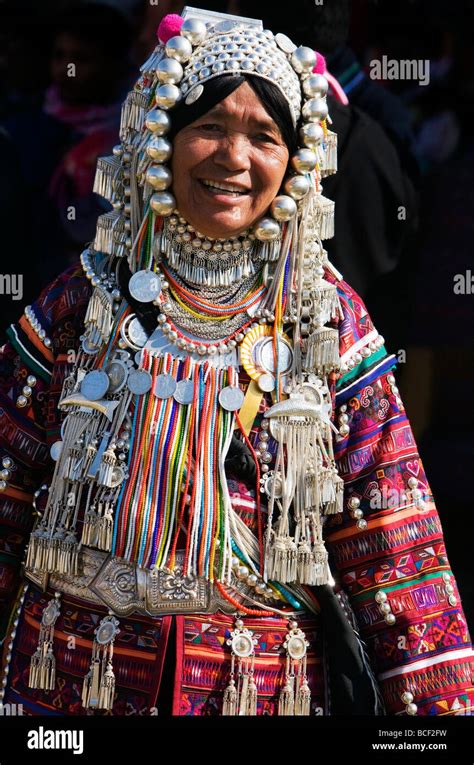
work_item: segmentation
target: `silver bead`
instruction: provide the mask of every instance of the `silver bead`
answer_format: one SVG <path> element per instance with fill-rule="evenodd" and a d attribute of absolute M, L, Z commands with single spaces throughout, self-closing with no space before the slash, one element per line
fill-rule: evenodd
<path fill-rule="evenodd" d="M 387 596 L 385 592 L 381 590 L 375 594 L 375 599 L 377 603 L 381 603 L 387 601 Z"/>
<path fill-rule="evenodd" d="M 367 525 L 367 521 L 365 519 L 361 519 L 357 521 L 357 527 L 362 530 L 366 529 L 368 524 Z"/>
<path fill-rule="evenodd" d="M 305 95 L 309 97 L 322 97 L 326 95 L 328 90 L 328 80 L 322 74 L 313 73 L 304 79 L 302 84 Z"/>
<path fill-rule="evenodd" d="M 26 381 L 29 386 L 33 387 L 35 386 L 37 381 L 36 377 L 32 375 L 28 375 L 27 380 L 28 381 Z"/>
<path fill-rule="evenodd" d="M 271 205 L 271 212 L 273 216 L 277 221 L 282 222 L 288 221 L 296 215 L 297 211 L 297 206 L 292 197 L 284 195 L 278 195 L 273 201 Z"/>
<path fill-rule="evenodd" d="M 0 492 L 2 492 L 6 490 L 8 485 L 6 481 L 2 480 L 0 480 Z"/>
<path fill-rule="evenodd" d="M 413 700 L 414 698 L 412 693 L 408 691 L 406 691 L 402 694 L 401 698 L 402 702 L 406 704 L 410 704 Z"/>
<path fill-rule="evenodd" d="M 312 149 L 316 148 L 322 141 L 324 137 L 324 130 L 318 123 L 314 122 L 304 124 L 300 131 L 300 137 L 301 143 L 303 143 L 305 147 Z"/>
<path fill-rule="evenodd" d="M 396 621 L 396 618 L 393 613 L 387 613 L 384 618 L 385 622 L 389 625 L 393 625 Z"/>
<path fill-rule="evenodd" d="M 164 217 L 171 215 L 176 205 L 175 197 L 170 192 L 155 192 L 150 199 L 150 205 L 154 212 L 159 215 Z"/>
<path fill-rule="evenodd" d="M 153 136 L 153 137 L 146 147 L 146 151 L 147 155 L 156 161 L 161 162 L 166 162 L 171 157 L 172 151 L 171 143 L 166 139 L 159 136 Z"/>
<path fill-rule="evenodd" d="M 5 468 L 9 469 L 13 467 L 13 461 L 8 457 L 4 457 L 2 461 L 2 466 Z"/>
<path fill-rule="evenodd" d="M 171 126 L 170 116 L 165 111 L 158 109 L 152 109 L 147 113 L 145 120 L 146 127 L 151 131 L 161 136 L 167 133 Z"/>
<path fill-rule="evenodd" d="M 387 614 L 391 613 L 391 607 L 388 601 L 381 603 L 379 607 L 382 614 Z"/>
<path fill-rule="evenodd" d="M 180 30 L 180 35 L 185 38 L 194 46 L 198 45 L 203 42 L 207 34 L 207 27 L 203 22 L 197 19 L 190 18 L 185 20 Z"/>
<path fill-rule="evenodd" d="M 417 705 L 413 703 L 411 703 L 407 705 L 406 710 L 408 715 L 416 715 L 417 713 Z"/>
<path fill-rule="evenodd" d="M 310 183 L 308 179 L 301 175 L 297 175 L 289 178 L 285 181 L 284 188 L 285 190 L 293 199 L 298 200 L 302 199 L 308 192 L 310 187 Z"/>
<path fill-rule="evenodd" d="M 351 496 L 348 500 L 348 504 L 349 508 L 354 509 L 358 508 L 360 505 L 360 500 L 359 498 L 355 496 Z"/>
<path fill-rule="evenodd" d="M 310 122 L 318 122 L 327 118 L 328 113 L 328 109 L 326 101 L 320 98 L 313 98 L 304 103 L 302 111 L 303 117 Z"/>
<path fill-rule="evenodd" d="M 162 165 L 153 165 L 148 168 L 145 178 L 148 184 L 154 189 L 158 191 L 162 191 L 168 188 L 172 182 L 172 175 L 169 169 Z"/>
<path fill-rule="evenodd" d="M 172 84 L 165 84 L 158 86 L 155 92 L 155 100 L 157 105 L 161 108 L 167 110 L 173 108 L 181 100 L 182 96 L 181 92 L 177 86 Z"/>
<path fill-rule="evenodd" d="M 316 167 L 317 161 L 317 155 L 310 149 L 304 148 L 298 150 L 291 159 L 291 164 L 296 171 L 301 174 L 305 174 L 312 171 Z"/>
<path fill-rule="evenodd" d="M 30 386 L 26 385 L 25 385 L 22 390 L 23 395 L 27 396 L 25 397 L 30 397 L 32 394 L 32 389 Z"/>
<path fill-rule="evenodd" d="M 254 229 L 255 236 L 260 241 L 272 241 L 278 238 L 281 232 L 280 227 L 274 219 L 267 217 L 263 217 L 258 223 Z"/>
<path fill-rule="evenodd" d="M 192 54 L 192 46 L 190 41 L 181 35 L 177 35 L 169 39 L 165 47 L 166 56 L 176 59 L 181 64 L 188 61 Z"/>
<path fill-rule="evenodd" d="M 291 64 L 297 73 L 312 72 L 316 64 L 316 53 L 310 48 L 306 46 L 300 46 L 291 54 Z"/>
<path fill-rule="evenodd" d="M 28 400 L 24 395 L 20 395 L 17 399 L 17 401 L 16 403 L 18 407 L 22 408 L 28 405 Z"/>
<path fill-rule="evenodd" d="M 183 77 L 184 73 L 183 68 L 179 62 L 179 61 L 173 58 L 165 58 L 160 61 L 156 69 L 156 74 L 160 82 L 164 84 L 170 84 L 175 85 L 179 83 Z"/>
<path fill-rule="evenodd" d="M 412 477 L 411 476 L 408 480 L 408 486 L 413 489 L 414 488 L 416 488 L 418 484 L 418 480 L 416 478 Z"/>

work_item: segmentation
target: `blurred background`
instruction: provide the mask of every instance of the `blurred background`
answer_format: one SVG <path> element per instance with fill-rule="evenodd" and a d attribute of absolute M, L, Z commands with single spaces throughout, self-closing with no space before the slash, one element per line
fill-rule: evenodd
<path fill-rule="evenodd" d="M 385 336 L 387 349 L 398 356 L 398 382 L 443 523 L 449 557 L 459 583 L 468 619 L 474 627 L 474 564 L 469 545 L 472 505 L 470 482 L 474 456 L 472 391 L 474 387 L 474 269 L 471 252 L 474 235 L 474 142 L 473 127 L 474 93 L 473 0 L 340 0 L 294 0 L 276 7 L 274 2 L 193 0 L 189 5 L 263 19 L 264 25 L 324 54 L 328 70 L 342 86 L 339 98 L 331 97 L 329 112 L 339 141 L 339 171 L 324 182 L 324 193 L 336 201 L 336 237 L 326 243 L 330 257 L 347 281 L 362 295 L 378 330 Z M 54 277 L 78 259 L 85 245 L 94 238 L 96 218 L 110 207 L 92 191 L 97 156 L 109 154 L 118 140 L 121 103 L 137 77 L 139 68 L 156 44 L 156 27 L 166 13 L 180 13 L 185 3 L 168 0 L 42 0 L 0 0 L 0 224 L 2 235 L 0 274 L 0 343 L 4 342 L 6 328 Z M 374 80 L 373 61 L 429 62 L 429 77 L 417 80 L 386 73 Z M 8 294 L 6 274 L 23 277 L 16 294 Z"/>

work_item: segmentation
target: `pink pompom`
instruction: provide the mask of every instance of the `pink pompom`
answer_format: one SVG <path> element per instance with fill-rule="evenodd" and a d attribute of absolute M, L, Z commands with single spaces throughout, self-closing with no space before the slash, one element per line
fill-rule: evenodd
<path fill-rule="evenodd" d="M 157 30 L 157 36 L 162 43 L 166 44 L 170 38 L 180 34 L 181 27 L 185 20 L 180 16 L 176 14 L 166 14 L 161 21 Z"/>
<path fill-rule="evenodd" d="M 322 74 L 324 74 L 326 70 L 326 64 L 325 57 L 321 54 L 319 52 L 315 51 L 316 55 L 316 64 L 313 70 L 313 73 Z"/>

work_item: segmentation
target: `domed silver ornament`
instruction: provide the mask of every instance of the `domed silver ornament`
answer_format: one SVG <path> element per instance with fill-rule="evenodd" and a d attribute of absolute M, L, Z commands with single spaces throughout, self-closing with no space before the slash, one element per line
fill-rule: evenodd
<path fill-rule="evenodd" d="M 184 71 L 182 65 L 176 59 L 170 58 L 163 58 L 158 64 L 156 70 L 156 74 L 160 82 L 164 84 L 169 84 L 176 85 L 181 81 L 184 75 Z"/>
<path fill-rule="evenodd" d="M 314 73 L 303 80 L 302 84 L 304 93 L 311 98 L 326 96 L 328 89 L 328 80 L 323 75 Z"/>
<path fill-rule="evenodd" d="M 328 112 L 327 102 L 321 98 L 312 98 L 304 103 L 302 111 L 303 117 L 307 120 L 313 122 L 318 122 L 327 118 Z"/>
<path fill-rule="evenodd" d="M 314 68 L 316 64 L 316 53 L 310 48 L 306 46 L 300 46 L 291 54 L 291 62 L 293 67 L 297 73 L 311 72 Z"/>
<path fill-rule="evenodd" d="M 298 173 L 305 174 L 312 171 L 316 167 L 317 161 L 317 156 L 312 150 L 304 148 L 305 149 L 300 149 L 295 153 L 291 159 L 291 163 L 293 167 Z"/>
<path fill-rule="evenodd" d="M 165 217 L 171 215 L 176 206 L 176 201 L 174 196 L 168 192 L 163 191 L 161 192 L 155 192 L 150 199 L 150 205 L 153 211 L 158 215 Z"/>
<path fill-rule="evenodd" d="M 155 92 L 155 100 L 157 105 L 161 108 L 167 110 L 173 108 L 181 100 L 182 96 L 180 89 L 176 85 L 170 84 L 164 84 L 159 86 L 158 86 Z"/>
<path fill-rule="evenodd" d="M 154 135 L 149 142 L 146 148 L 146 152 L 148 156 L 158 162 L 166 162 L 171 157 L 172 151 L 171 143 L 166 139 L 158 135 Z"/>
<path fill-rule="evenodd" d="M 321 125 L 316 122 L 311 122 L 304 125 L 300 130 L 300 139 L 302 144 L 306 147 L 312 149 L 316 148 L 317 146 L 321 144 L 324 138 L 324 131 Z"/>
<path fill-rule="evenodd" d="M 192 55 L 192 46 L 190 41 L 185 36 L 177 35 L 168 40 L 165 47 L 166 56 L 176 59 L 180 64 L 186 63 Z"/>
<path fill-rule="evenodd" d="M 274 219 L 267 217 L 263 217 L 258 223 L 254 229 L 255 237 L 260 241 L 272 241 L 278 238 L 281 232 L 280 227 Z"/>
<path fill-rule="evenodd" d="M 206 25 L 201 20 L 190 18 L 184 21 L 180 31 L 180 35 L 188 40 L 193 46 L 197 46 L 205 40 L 207 33 Z"/>
<path fill-rule="evenodd" d="M 157 191 L 164 191 L 172 184 L 172 175 L 168 168 L 162 165 L 152 165 L 147 169 L 145 177 L 146 182 L 154 189 Z"/>
<path fill-rule="evenodd" d="M 285 181 L 284 188 L 287 193 L 294 199 L 298 201 L 304 197 L 308 192 L 310 188 L 310 181 L 304 176 L 300 175 L 296 175 L 289 178 Z"/>
<path fill-rule="evenodd" d="M 273 216 L 277 221 L 282 222 L 288 221 L 296 215 L 297 211 L 297 206 L 294 200 L 291 196 L 279 195 L 273 201 L 271 205 L 271 212 Z"/>
<path fill-rule="evenodd" d="M 145 116 L 145 124 L 148 129 L 156 134 L 161 136 L 166 134 L 169 130 L 171 126 L 170 116 L 165 111 L 158 109 L 153 109 Z"/>

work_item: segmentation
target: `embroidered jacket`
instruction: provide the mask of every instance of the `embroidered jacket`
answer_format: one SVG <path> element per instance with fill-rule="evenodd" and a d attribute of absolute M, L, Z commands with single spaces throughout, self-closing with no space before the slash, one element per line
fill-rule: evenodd
<path fill-rule="evenodd" d="M 439 516 L 394 378 L 396 359 L 386 351 L 361 299 L 344 281 L 327 274 L 337 285 L 344 316 L 339 325 L 343 374 L 333 382 L 334 423 L 342 433 L 334 441 L 338 470 L 345 483 L 344 513 L 328 517 L 324 531 L 339 600 L 359 631 L 379 686 L 387 714 L 450 715 L 471 713 L 474 694 L 472 645 L 456 582 L 447 558 Z M 41 714 L 48 710 L 63 714 L 85 714 L 80 702 L 82 677 L 88 668 L 94 628 L 106 609 L 80 599 L 66 598 L 56 629 L 57 690 L 49 693 L 28 688 L 28 661 L 36 647 L 42 610 L 54 593 L 42 593 L 22 578 L 21 563 L 37 509 L 44 506 L 48 479 L 54 470 L 48 447 L 60 438 L 60 414 L 57 406 L 64 378 L 72 368 L 91 288 L 80 267 L 74 265 L 58 277 L 9 331 L 9 340 L 1 351 L 0 457 L 3 461 L 0 489 L 0 635 L 4 636 L 3 665 L 7 680 L 4 701 L 22 701 L 26 714 Z M 224 684 L 225 642 L 233 621 L 229 616 L 219 615 L 175 617 L 176 672 L 171 682 L 174 714 L 218 714 Z M 114 660 L 118 688 L 112 714 L 149 714 L 156 704 L 173 617 L 149 618 L 137 615 L 122 620 Z M 247 619 L 257 638 L 259 714 L 275 714 L 275 697 L 282 674 L 281 646 L 285 633 L 285 619 Z M 310 644 L 309 671 L 314 714 L 328 714 L 331 710 L 319 623 L 314 617 L 301 620 Z M 231 497 L 250 524 L 256 497 L 245 483 L 230 479 Z M 79 638 L 73 658 L 66 644 L 72 634 Z"/>

